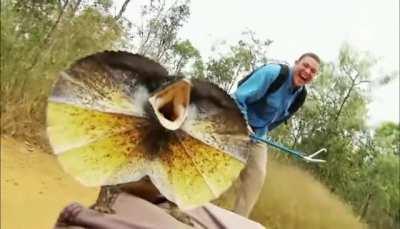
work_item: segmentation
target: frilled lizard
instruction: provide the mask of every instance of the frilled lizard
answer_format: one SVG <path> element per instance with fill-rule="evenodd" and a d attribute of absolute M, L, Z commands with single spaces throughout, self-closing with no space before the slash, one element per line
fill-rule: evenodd
<path fill-rule="evenodd" d="M 167 70 L 156 62 L 142 56 L 125 52 L 114 52 L 106 51 L 82 58 L 61 74 L 56 82 L 47 107 L 47 131 L 51 145 L 65 171 L 87 186 L 101 187 L 99 196 L 93 208 L 103 213 L 113 213 L 112 206 L 120 191 L 128 192 L 152 201 L 147 195 L 158 198 L 160 194 L 171 202 L 170 212 L 176 212 L 177 207 L 184 209 L 199 206 L 215 198 L 228 189 L 244 167 L 247 159 L 249 139 L 245 120 L 231 97 L 217 86 L 206 81 L 173 76 L 169 76 Z M 155 196 L 148 188 L 149 181 L 157 192 Z"/>

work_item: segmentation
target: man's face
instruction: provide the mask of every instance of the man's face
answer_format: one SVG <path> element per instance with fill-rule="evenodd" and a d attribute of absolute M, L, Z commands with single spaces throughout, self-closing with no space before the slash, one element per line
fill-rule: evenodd
<path fill-rule="evenodd" d="M 300 60 L 295 63 L 293 75 L 293 83 L 295 87 L 299 87 L 309 83 L 313 80 L 318 73 L 319 71 L 319 63 L 313 58 L 309 56 L 305 56 Z"/>

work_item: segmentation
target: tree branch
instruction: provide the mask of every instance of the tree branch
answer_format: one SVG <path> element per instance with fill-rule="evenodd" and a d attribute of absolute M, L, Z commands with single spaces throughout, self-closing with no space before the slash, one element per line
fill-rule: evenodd
<path fill-rule="evenodd" d="M 119 20 L 122 16 L 124 12 L 125 12 L 128 5 L 130 1 L 131 0 L 125 0 L 119 12 L 115 18 L 114 16 L 115 20 Z"/>
<path fill-rule="evenodd" d="M 356 81 L 359 76 L 359 72 L 356 72 L 356 74 L 353 78 L 351 75 L 350 69 L 347 69 L 343 67 L 343 69 L 347 75 L 348 75 L 351 80 L 351 85 L 344 98 L 337 113 L 336 114 L 335 120 L 336 122 L 339 118 L 341 114 L 343 108 L 345 104 L 350 97 L 350 95 L 353 89 L 357 84 Z"/>

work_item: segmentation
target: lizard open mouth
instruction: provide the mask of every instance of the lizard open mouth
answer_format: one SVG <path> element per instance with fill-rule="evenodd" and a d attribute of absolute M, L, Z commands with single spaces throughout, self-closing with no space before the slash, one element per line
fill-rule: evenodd
<path fill-rule="evenodd" d="M 187 80 L 184 79 L 167 86 L 166 88 L 162 90 L 157 92 L 148 99 L 150 103 L 156 116 L 163 127 L 170 130 L 175 130 L 179 128 L 182 124 L 187 116 L 187 112 L 190 98 L 191 87 L 191 83 Z"/>

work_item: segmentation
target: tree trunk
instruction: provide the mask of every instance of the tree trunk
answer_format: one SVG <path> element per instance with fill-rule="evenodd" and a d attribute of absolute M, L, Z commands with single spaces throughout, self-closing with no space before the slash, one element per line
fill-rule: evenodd
<path fill-rule="evenodd" d="M 78 0 L 74 6 L 71 14 L 71 18 L 73 18 L 75 15 L 82 1 L 83 0 Z"/>
<path fill-rule="evenodd" d="M 366 202 L 365 203 L 363 207 L 362 206 L 362 211 L 360 216 L 362 220 L 365 216 L 366 216 L 370 202 L 372 195 L 371 193 L 368 193 Z"/>

